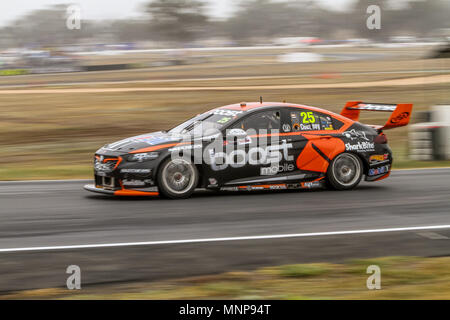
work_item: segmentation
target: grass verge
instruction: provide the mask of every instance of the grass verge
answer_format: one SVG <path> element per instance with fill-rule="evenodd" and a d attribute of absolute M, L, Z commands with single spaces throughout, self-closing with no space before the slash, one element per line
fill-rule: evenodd
<path fill-rule="evenodd" d="M 33 290 L 12 293 L 0 296 L 0 299 L 284 299 L 293 299 L 297 300 L 310 299 L 450 299 L 450 257 L 429 258 L 409 257 L 385 257 L 381 258 L 351 260 L 342 264 L 321 263 L 288 265 L 262 268 L 246 272 L 241 271 L 229 272 L 221 274 L 147 283 L 115 284 L 81 288 L 81 291 L 71 291 L 61 288 Z M 368 290 L 366 285 L 367 279 L 370 275 L 365 272 L 370 265 L 378 265 L 381 270 L 381 290 Z"/>

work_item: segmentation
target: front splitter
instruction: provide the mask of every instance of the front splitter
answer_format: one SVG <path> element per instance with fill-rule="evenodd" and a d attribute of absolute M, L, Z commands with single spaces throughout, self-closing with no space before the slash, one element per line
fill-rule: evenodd
<path fill-rule="evenodd" d="M 90 184 L 84 186 L 84 189 L 88 191 L 98 193 L 111 195 L 120 196 L 159 196 L 159 192 L 153 191 L 145 191 L 126 189 L 113 190 L 109 190 L 97 187 L 94 185 Z"/>

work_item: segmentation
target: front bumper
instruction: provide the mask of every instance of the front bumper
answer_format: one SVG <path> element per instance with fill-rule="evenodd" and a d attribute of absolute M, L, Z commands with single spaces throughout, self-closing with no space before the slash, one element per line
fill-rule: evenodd
<path fill-rule="evenodd" d="M 102 188 L 96 187 L 96 186 L 92 184 L 89 184 L 84 186 L 84 189 L 91 192 L 106 194 L 113 195 L 115 191 L 111 190 L 107 190 Z"/>
<path fill-rule="evenodd" d="M 104 194 L 118 196 L 159 196 L 159 192 L 154 190 L 142 190 L 126 189 L 124 188 L 116 190 L 111 190 L 96 186 L 92 184 L 84 185 L 84 189 L 91 192 Z"/>

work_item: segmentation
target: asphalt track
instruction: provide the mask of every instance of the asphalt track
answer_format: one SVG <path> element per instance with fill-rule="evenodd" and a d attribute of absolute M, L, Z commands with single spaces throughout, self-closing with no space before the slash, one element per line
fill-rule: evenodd
<path fill-rule="evenodd" d="M 246 270 L 262 266 L 292 263 L 327 261 L 339 262 L 350 258 L 392 255 L 443 256 L 450 254 L 450 169 L 394 171 L 389 179 L 375 183 L 363 183 L 356 190 L 348 192 L 324 191 L 299 191 L 223 193 L 197 192 L 192 199 L 175 201 L 156 198 L 114 198 L 82 191 L 83 181 L 0 182 L 0 293 L 15 290 L 65 286 L 67 266 L 76 264 L 82 268 L 82 285 L 106 285 L 116 282 L 143 281 L 217 273 L 229 270 Z"/>

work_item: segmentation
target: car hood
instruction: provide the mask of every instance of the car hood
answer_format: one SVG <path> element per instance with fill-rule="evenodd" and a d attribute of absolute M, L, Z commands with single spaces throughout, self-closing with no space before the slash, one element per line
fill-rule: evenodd
<path fill-rule="evenodd" d="M 128 138 L 106 145 L 98 151 L 105 150 L 127 153 L 154 146 L 162 145 L 166 144 L 177 143 L 183 140 L 183 136 L 178 134 L 168 134 L 170 133 L 159 131 L 161 132 L 157 132 L 145 134 Z"/>

